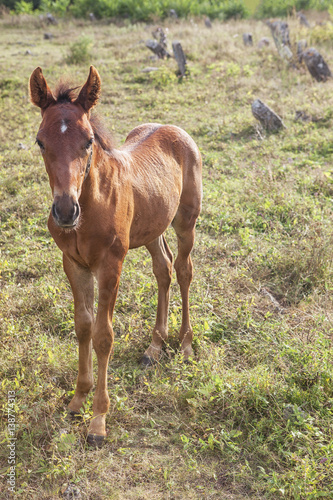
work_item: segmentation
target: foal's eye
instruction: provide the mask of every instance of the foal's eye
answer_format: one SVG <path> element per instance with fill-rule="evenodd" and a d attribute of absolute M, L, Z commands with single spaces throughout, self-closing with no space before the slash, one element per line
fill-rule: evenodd
<path fill-rule="evenodd" d="M 87 150 L 91 147 L 93 142 L 93 138 L 92 138 L 87 142 L 86 147 Z"/>
<path fill-rule="evenodd" d="M 41 151 L 44 151 L 45 148 L 42 142 L 38 139 L 36 139 L 36 142 L 39 147 L 40 147 Z"/>

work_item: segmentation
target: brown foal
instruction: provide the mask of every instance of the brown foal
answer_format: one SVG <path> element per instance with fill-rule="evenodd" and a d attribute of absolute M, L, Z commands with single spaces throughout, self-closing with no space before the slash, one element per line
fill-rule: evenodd
<path fill-rule="evenodd" d="M 113 345 L 112 319 L 123 262 L 128 249 L 145 245 L 152 257 L 153 269 L 158 285 L 158 300 L 157 315 L 151 343 L 145 352 L 143 362 L 148 365 L 158 360 L 167 335 L 167 320 L 173 257 L 163 234 L 171 223 L 178 237 L 178 253 L 175 266 L 182 299 L 182 322 L 180 330 L 181 352 L 186 360 L 191 356 L 193 332 L 189 317 L 189 288 L 192 277 L 192 264 L 190 255 L 194 242 L 196 221 L 200 212 L 202 195 L 201 173 L 202 167 L 200 153 L 192 138 L 177 126 L 153 124 L 140 125 L 131 131 L 122 147 L 115 150 L 108 135 L 95 118 L 90 116 L 90 111 L 97 103 L 101 88 L 101 79 L 96 69 L 91 65 L 88 78 L 78 94 L 62 84 L 53 95 L 39 67 L 35 69 L 30 78 L 30 94 L 32 103 L 41 108 L 42 120 L 36 139 L 41 151 L 49 178 L 53 199 L 48 225 L 51 235 L 63 253 L 63 265 L 73 291 L 75 310 L 75 327 L 79 345 L 79 367 L 75 394 L 68 407 L 73 415 L 78 413 L 93 385 L 92 346 L 96 352 L 98 363 L 97 383 L 93 403 L 93 414 L 88 433 L 88 443 L 99 445 L 106 436 L 105 417 L 109 407 L 109 398 L 107 388 L 107 368 Z M 97 313 L 94 319 L 94 276 L 98 281 L 99 297 Z"/>

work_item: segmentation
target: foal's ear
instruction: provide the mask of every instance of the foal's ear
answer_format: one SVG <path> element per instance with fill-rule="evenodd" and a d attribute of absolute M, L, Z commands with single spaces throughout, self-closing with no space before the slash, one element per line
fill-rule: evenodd
<path fill-rule="evenodd" d="M 35 105 L 41 108 L 42 111 L 46 109 L 52 102 L 55 102 L 55 99 L 43 75 L 41 67 L 37 67 L 33 72 L 30 78 L 29 86 L 30 90 L 30 94 L 31 102 Z"/>
<path fill-rule="evenodd" d="M 82 88 L 77 99 L 76 99 L 75 103 L 80 104 L 87 113 L 92 107 L 96 105 L 100 95 L 101 89 L 101 79 L 97 70 L 91 65 L 90 72 L 88 78 L 86 82 Z"/>

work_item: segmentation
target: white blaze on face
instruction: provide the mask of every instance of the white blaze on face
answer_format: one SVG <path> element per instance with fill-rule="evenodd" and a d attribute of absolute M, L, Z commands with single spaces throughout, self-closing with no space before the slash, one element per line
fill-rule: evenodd
<path fill-rule="evenodd" d="M 62 120 L 61 127 L 61 133 L 65 133 L 68 127 L 67 126 L 64 120 Z"/>

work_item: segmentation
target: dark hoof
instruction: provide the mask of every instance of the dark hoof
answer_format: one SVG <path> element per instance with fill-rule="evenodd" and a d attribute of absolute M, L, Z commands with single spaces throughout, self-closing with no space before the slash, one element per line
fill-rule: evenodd
<path fill-rule="evenodd" d="M 80 412 L 72 410 L 69 410 L 68 413 L 68 417 L 72 420 L 73 420 L 77 419 L 82 418 L 82 414 Z"/>
<path fill-rule="evenodd" d="M 150 367 L 156 364 L 156 361 L 152 358 L 146 355 L 145 354 L 142 358 L 141 363 L 142 366 L 148 368 L 146 367 Z"/>
<path fill-rule="evenodd" d="M 88 434 L 87 437 L 87 443 L 92 447 L 97 448 L 101 448 L 103 445 L 106 439 L 106 437 L 104 436 L 93 434 Z"/>

